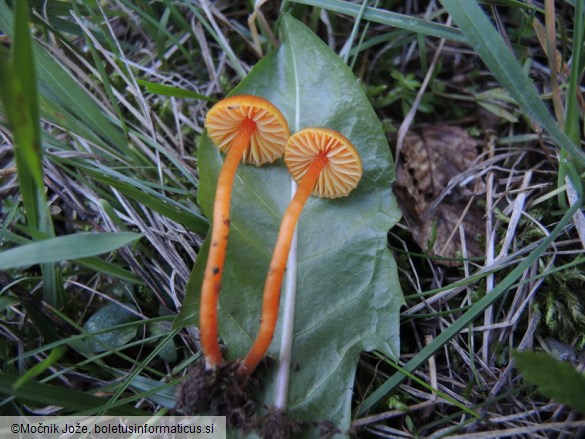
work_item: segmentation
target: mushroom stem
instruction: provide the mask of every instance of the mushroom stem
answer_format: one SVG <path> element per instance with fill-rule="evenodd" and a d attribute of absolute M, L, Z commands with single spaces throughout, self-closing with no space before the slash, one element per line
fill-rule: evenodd
<path fill-rule="evenodd" d="M 211 241 L 201 292 L 200 319 L 200 337 L 201 345 L 205 358 L 207 368 L 213 368 L 223 361 L 218 340 L 217 306 L 227 246 L 230 223 L 230 204 L 233 182 L 236 170 L 250 141 L 256 129 L 256 123 L 250 119 L 244 119 L 238 132 L 232 142 L 218 177 L 217 187 L 215 197 Z"/>
<path fill-rule="evenodd" d="M 278 315 L 282 281 L 291 245 L 292 237 L 302 210 L 314 187 L 323 169 L 327 165 L 328 159 L 326 153 L 320 153 L 315 158 L 300 182 L 298 188 L 283 217 L 264 288 L 262 312 L 259 331 L 255 341 L 242 363 L 242 374 L 250 376 L 266 353 L 272 340 Z"/>

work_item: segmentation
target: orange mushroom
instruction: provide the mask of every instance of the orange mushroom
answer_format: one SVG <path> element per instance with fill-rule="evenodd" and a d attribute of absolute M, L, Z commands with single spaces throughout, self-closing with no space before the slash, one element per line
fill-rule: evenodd
<path fill-rule="evenodd" d="M 253 372 L 267 351 L 273 337 L 277 319 L 282 281 L 294 231 L 304 205 L 311 194 L 319 197 L 336 198 L 347 196 L 359 183 L 362 173 L 362 164 L 359 154 L 349 140 L 337 131 L 321 128 L 305 128 L 289 138 L 285 152 L 285 161 L 290 173 L 299 184 L 296 192 L 283 217 L 264 288 L 261 323 L 258 335 L 252 347 L 242 362 L 241 372 L 248 376 Z"/>
<path fill-rule="evenodd" d="M 227 154 L 219 175 L 215 197 L 211 242 L 201 292 L 200 323 L 200 338 L 207 368 L 213 368 L 223 361 L 218 341 L 217 306 L 225 259 L 230 223 L 230 202 L 234 176 L 240 161 L 260 165 L 272 162 L 282 156 L 289 134 L 287 122 L 277 108 L 265 99 L 256 96 L 240 95 L 224 99 L 213 106 L 206 116 L 205 126 L 212 141 L 221 151 Z"/>

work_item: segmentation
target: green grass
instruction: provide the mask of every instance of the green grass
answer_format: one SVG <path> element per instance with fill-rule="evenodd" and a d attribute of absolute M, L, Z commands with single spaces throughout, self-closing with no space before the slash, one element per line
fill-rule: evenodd
<path fill-rule="evenodd" d="M 478 140 L 481 157 L 461 192 L 483 208 L 481 245 L 485 252 L 473 258 L 460 249 L 457 266 L 440 265 L 442 257 L 421 250 L 415 242 L 413 226 L 405 220 L 390 231 L 389 246 L 395 255 L 406 304 L 402 309 L 399 359 L 377 353 L 361 355 L 353 388 L 351 416 L 360 435 L 440 437 L 444 434 L 550 432 L 560 424 L 572 435 L 582 426 L 583 413 L 573 412 L 555 392 L 537 390 L 554 388 L 554 378 L 527 375 L 528 385 L 515 367 L 514 350 L 550 350 L 551 343 L 560 343 L 578 360 L 585 342 L 578 310 L 585 306 L 579 292 L 585 285 L 584 261 L 583 178 L 585 167 L 583 101 L 585 1 L 548 2 L 443 0 L 426 9 L 428 2 L 312 0 L 269 1 L 258 10 L 257 35 L 248 27 L 249 3 L 208 3 L 167 1 L 47 2 L 47 8 L 31 13 L 24 1 L 0 2 L 0 28 L 4 44 L 0 48 L 0 99 L 0 414 L 19 413 L 28 407 L 60 406 L 60 414 L 101 413 L 152 414 L 174 408 L 174 388 L 191 364 L 200 360 L 194 328 L 171 329 L 185 299 L 187 283 L 210 225 L 198 203 L 200 185 L 210 184 L 196 159 L 206 111 L 241 82 L 259 60 L 255 44 L 269 54 L 284 11 L 308 25 L 350 67 L 383 123 L 393 155 L 399 132 L 440 124 L 463 127 Z M 92 334 L 84 326 L 94 315 L 102 323 Z M 118 345 L 108 334 L 127 334 L 129 342 Z M 571 377 L 577 364 L 565 363 L 564 374 Z M 121 307 L 132 317 L 112 311 Z"/>

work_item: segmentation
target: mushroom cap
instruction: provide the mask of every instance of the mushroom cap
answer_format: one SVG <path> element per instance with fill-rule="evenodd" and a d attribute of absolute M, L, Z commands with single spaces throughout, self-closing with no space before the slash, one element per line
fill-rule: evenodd
<path fill-rule="evenodd" d="M 277 108 L 267 100 L 257 96 L 245 95 L 237 95 L 222 100 L 214 105 L 207 114 L 205 124 L 208 135 L 216 146 L 223 152 L 227 153 L 242 123 L 246 119 L 253 120 L 256 124 L 256 129 L 250 140 L 250 144 L 246 149 L 242 159 L 244 163 L 259 165 L 272 162 L 282 156 L 290 133 L 285 119 Z"/>
<path fill-rule="evenodd" d="M 358 184 L 362 175 L 362 163 L 358 152 L 349 140 L 339 132 L 324 128 L 306 128 L 299 131 L 290 137 L 286 147 L 284 160 L 295 181 L 299 182 L 305 174 L 316 157 L 326 155 L 327 162 L 320 174 L 312 192 L 314 196 L 329 198 L 337 198 L 347 196 Z"/>

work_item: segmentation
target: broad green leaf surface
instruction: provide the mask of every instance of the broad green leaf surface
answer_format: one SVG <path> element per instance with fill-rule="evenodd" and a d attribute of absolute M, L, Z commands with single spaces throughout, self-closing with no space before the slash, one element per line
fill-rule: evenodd
<path fill-rule="evenodd" d="M 172 339 L 167 342 L 163 344 L 158 353 L 159 357 L 166 361 L 170 363 L 174 363 L 178 361 L 177 347 Z M 154 335 L 158 335 L 163 336 L 169 333 L 172 329 L 172 323 L 169 321 L 159 321 L 161 322 L 156 322 L 149 325 L 150 332 Z"/>
<path fill-rule="evenodd" d="M 269 100 L 282 111 L 292 132 L 310 126 L 319 126 L 339 130 L 354 143 L 363 160 L 364 175 L 357 189 L 344 199 L 330 200 L 311 198 L 302 213 L 298 227 L 298 263 L 297 296 L 289 406 L 292 417 L 309 420 L 331 420 L 344 431 L 349 427 L 353 380 L 360 352 L 376 349 L 394 358 L 399 354 L 399 309 L 403 302 L 394 260 L 387 246 L 387 232 L 398 220 L 400 215 L 390 185 L 394 178 L 392 158 L 382 127 L 355 77 L 340 59 L 306 27 L 288 15 L 283 15 L 281 28 L 284 42 L 278 50 L 259 63 L 232 94 L 257 94 Z M 291 198 L 292 182 L 282 161 L 260 168 L 241 165 L 236 176 L 232 200 L 232 226 L 220 302 L 220 334 L 228 347 L 230 359 L 244 356 L 257 333 L 262 292 L 269 262 L 283 213 Z M 211 215 L 217 177 L 223 158 L 205 136 L 199 148 L 200 185 L 199 200 L 204 213 Z M 198 324 L 199 291 L 207 247 L 203 247 L 189 285 L 185 303 L 177 324 Z M 266 404 L 273 404 L 273 376 L 269 374 L 263 397 Z M 280 335 L 279 325 L 269 352 L 273 358 L 278 358 Z"/>
<path fill-rule="evenodd" d="M 115 303 L 110 303 L 99 310 L 88 319 L 83 326 L 86 331 L 93 334 L 120 325 L 138 320 L 138 316 L 129 310 Z M 121 329 L 115 329 L 95 335 L 87 339 L 87 343 L 94 353 L 102 352 L 125 345 L 136 336 L 137 327 L 134 326 Z M 133 306 L 128 305 L 129 308 L 134 309 Z"/>

